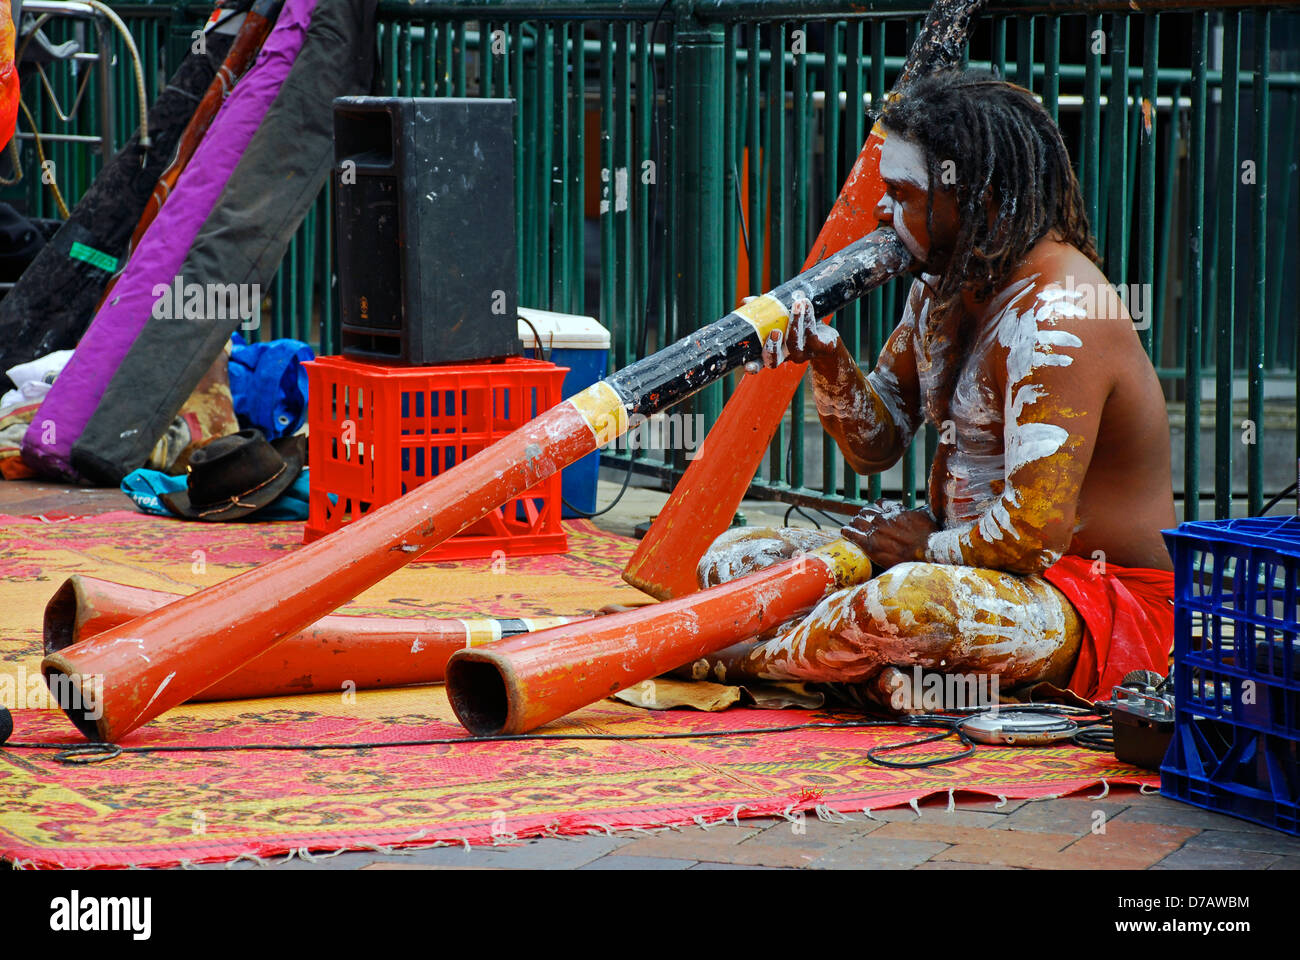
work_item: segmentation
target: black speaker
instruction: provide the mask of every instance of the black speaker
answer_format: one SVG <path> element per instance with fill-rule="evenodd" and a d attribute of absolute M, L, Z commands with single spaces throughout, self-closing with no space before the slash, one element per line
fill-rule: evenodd
<path fill-rule="evenodd" d="M 517 332 L 518 279 L 515 252 L 515 101 L 498 99 L 345 97 L 334 100 L 335 159 L 334 208 L 341 319 L 341 351 L 347 357 L 370 362 L 421 365 L 489 359 L 519 354 L 521 347 Z"/>

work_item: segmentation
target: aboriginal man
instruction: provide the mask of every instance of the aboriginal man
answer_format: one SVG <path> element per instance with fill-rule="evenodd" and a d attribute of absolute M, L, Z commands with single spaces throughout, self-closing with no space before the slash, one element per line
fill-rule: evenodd
<path fill-rule="evenodd" d="M 913 670 L 994 677 L 1001 692 L 1045 684 L 1087 698 L 1103 697 L 1133 668 L 1165 672 L 1172 635 L 1172 573 L 1159 530 L 1175 524 L 1166 402 L 1128 313 L 1100 270 L 1077 182 L 1057 125 L 1027 90 L 984 74 L 950 71 L 915 82 L 886 105 L 881 118 L 886 135 L 878 168 L 887 191 L 875 212 L 882 225 L 891 226 L 914 257 L 914 280 L 903 313 L 870 373 L 864 375 L 834 330 L 815 319 L 807 302 L 795 306 L 786 337 L 774 332 L 764 346 L 764 366 L 809 360 L 818 414 L 850 466 L 860 474 L 880 473 L 896 463 L 924 420 L 940 435 L 925 508 L 906 510 L 896 503 L 869 504 L 841 533 L 867 551 L 879 576 L 828 596 L 810 615 L 686 667 L 690 675 L 735 683 L 758 680 L 815 681 L 881 706 L 912 710 Z M 699 564 L 701 585 L 722 582 L 820 544 L 833 536 L 810 531 L 737 528 L 721 536 Z"/>

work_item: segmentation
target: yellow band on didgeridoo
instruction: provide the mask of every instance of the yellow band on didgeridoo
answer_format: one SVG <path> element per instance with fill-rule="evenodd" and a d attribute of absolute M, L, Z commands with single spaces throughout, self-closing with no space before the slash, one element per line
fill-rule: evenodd
<path fill-rule="evenodd" d="M 761 344 L 773 330 L 780 330 L 784 336 L 787 329 L 790 315 L 786 307 L 778 300 L 770 294 L 764 294 L 738 307 L 734 312 L 749 322 L 755 328 Z"/>
<path fill-rule="evenodd" d="M 582 416 L 594 434 L 598 446 L 604 446 L 625 433 L 629 425 L 628 412 L 615 390 L 602 380 L 574 395 L 568 400 Z"/>
<path fill-rule="evenodd" d="M 872 572 L 872 563 L 862 549 L 855 544 L 841 538 L 814 549 L 808 554 L 823 559 L 829 566 L 835 579 L 837 589 L 865 582 L 870 579 Z"/>

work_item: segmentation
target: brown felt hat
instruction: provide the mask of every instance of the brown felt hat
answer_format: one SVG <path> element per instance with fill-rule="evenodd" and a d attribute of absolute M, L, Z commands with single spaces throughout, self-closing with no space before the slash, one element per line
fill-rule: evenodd
<path fill-rule="evenodd" d="M 280 496 L 296 479 L 306 459 L 305 437 L 299 436 L 281 438 L 268 443 L 259 429 L 246 429 L 235 434 L 219 438 L 194 451 L 190 460 L 187 490 L 161 496 L 160 500 L 172 512 L 185 518 L 208 521 L 222 521 L 242 518 L 268 505 Z"/>

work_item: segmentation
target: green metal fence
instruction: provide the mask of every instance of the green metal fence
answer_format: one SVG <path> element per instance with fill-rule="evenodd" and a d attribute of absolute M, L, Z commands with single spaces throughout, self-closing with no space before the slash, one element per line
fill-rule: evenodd
<path fill-rule="evenodd" d="M 612 369 L 715 319 L 744 295 L 761 292 L 797 270 L 869 128 L 868 112 L 892 83 L 925 12 L 923 2 L 776 0 L 552 2 L 381 0 L 379 29 L 381 93 L 516 98 L 517 236 L 521 304 L 596 316 L 613 332 Z M 1108 2 L 992 2 L 971 33 L 967 59 L 1032 88 L 1060 123 L 1076 164 L 1109 279 L 1143 296 L 1142 336 L 1166 388 L 1183 454 L 1174 478 L 1188 518 L 1252 511 L 1293 472 L 1300 443 L 1296 414 L 1298 275 L 1300 185 L 1300 4 Z M 859 479 L 808 416 L 802 389 L 753 487 L 754 494 L 828 506 L 889 492 L 915 503 L 937 440 L 928 429 L 892 473 Z M 328 353 L 338 344 L 327 188 L 295 239 L 270 295 L 271 333 L 311 340 Z M 119 4 L 149 61 L 150 96 L 183 53 L 206 7 Z M 835 319 L 851 350 L 869 367 L 898 316 L 905 289 L 898 280 Z M 65 191 L 73 200 L 96 170 L 98 159 L 68 145 Z M 692 408 L 711 424 L 733 385 L 729 381 L 703 391 Z M 120 83 L 113 97 L 119 143 L 136 119 L 128 87 Z M 685 463 L 639 453 L 637 467 L 674 477 Z M 27 199 L 41 212 L 49 209 L 29 171 Z M 1213 436 L 1213 458 L 1203 458 L 1202 429 Z"/>

